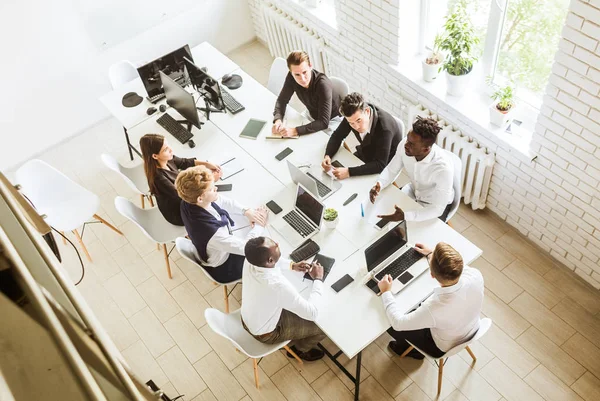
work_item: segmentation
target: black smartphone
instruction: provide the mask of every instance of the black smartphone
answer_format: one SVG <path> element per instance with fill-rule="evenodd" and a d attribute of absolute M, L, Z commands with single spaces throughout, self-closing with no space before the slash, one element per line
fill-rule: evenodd
<path fill-rule="evenodd" d="M 271 200 L 265 205 L 275 214 L 281 213 L 282 209 L 278 204 Z"/>
<path fill-rule="evenodd" d="M 345 275 L 332 285 L 331 287 L 336 293 L 340 291 L 348 285 L 354 280 L 352 277 L 347 274 L 345 274 Z"/>
<path fill-rule="evenodd" d="M 332 163 L 332 166 L 338 168 L 342 168 L 344 167 L 342 163 L 341 164 L 338 160 L 334 160 Z"/>
<path fill-rule="evenodd" d="M 231 191 L 232 189 L 232 184 L 218 184 L 220 185 L 215 185 L 217 188 L 217 192 L 224 192 Z"/>
<path fill-rule="evenodd" d="M 286 157 L 294 151 L 290 148 L 288 147 L 274 157 L 279 161 L 281 161 Z"/>
<path fill-rule="evenodd" d="M 384 228 L 390 221 L 391 220 L 381 219 L 376 223 L 375 227 L 380 230 Z"/>

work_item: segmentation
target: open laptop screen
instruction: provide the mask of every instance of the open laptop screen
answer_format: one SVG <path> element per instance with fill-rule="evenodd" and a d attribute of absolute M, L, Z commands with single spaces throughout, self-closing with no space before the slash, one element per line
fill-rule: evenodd
<path fill-rule="evenodd" d="M 399 224 L 385 234 L 379 239 L 365 250 L 365 255 L 368 271 L 373 270 L 378 265 L 406 244 L 408 239 L 407 238 L 406 221 L 401 221 Z"/>
<path fill-rule="evenodd" d="M 295 206 L 305 215 L 319 228 L 324 207 L 312 194 L 300 185 L 298 185 L 297 193 L 296 202 Z"/>

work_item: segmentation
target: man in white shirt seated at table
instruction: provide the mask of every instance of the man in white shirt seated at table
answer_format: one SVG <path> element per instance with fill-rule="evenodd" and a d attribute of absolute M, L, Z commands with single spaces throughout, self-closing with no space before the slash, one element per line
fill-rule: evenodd
<path fill-rule="evenodd" d="M 397 305 L 391 291 L 393 279 L 387 274 L 378 284 L 386 314 L 392 326 L 387 332 L 396 340 L 389 343 L 389 347 L 395 354 L 402 355 L 410 346 L 406 340 L 433 357 L 439 358 L 452 348 L 469 340 L 475 335 L 478 329 L 484 293 L 484 282 L 481 273 L 476 269 L 464 265 L 461 255 L 450 245 L 440 242 L 433 251 L 421 244 L 416 244 L 415 249 L 428 258 L 431 276 L 439 282 L 440 287 L 434 288 L 433 294 L 428 298 L 415 310 L 406 315 Z M 414 348 L 406 355 L 419 360 L 425 357 Z"/>
<path fill-rule="evenodd" d="M 264 343 L 272 344 L 292 339 L 291 348 L 302 360 L 313 361 L 323 358 L 324 352 L 316 346 L 326 336 L 314 322 L 318 314 L 318 305 L 323 289 L 323 267 L 317 263 L 311 265 L 305 262 L 296 263 L 281 259 L 281 252 L 277 243 L 266 237 L 258 237 L 249 240 L 245 246 L 246 261 L 242 273 L 242 302 L 241 313 L 243 327 L 258 340 Z M 282 273 L 282 269 L 289 269 L 301 272 L 308 272 L 313 279 L 312 291 L 306 301 L 292 284 Z M 287 357 L 293 357 L 289 352 Z"/>
<path fill-rule="evenodd" d="M 411 182 L 401 189 L 424 208 L 413 211 L 404 211 L 399 207 L 395 205 L 395 212 L 389 215 L 377 216 L 392 221 L 423 221 L 436 218 L 446 221 L 454 196 L 453 182 L 454 172 L 454 165 L 449 153 L 435 144 L 438 134 L 441 129 L 434 119 L 417 117 L 410 132 L 400 143 L 393 158 L 381 173 L 376 184 L 370 191 L 370 199 L 373 204 L 381 189 L 385 188 L 396 180 L 402 169 L 405 169 Z"/>

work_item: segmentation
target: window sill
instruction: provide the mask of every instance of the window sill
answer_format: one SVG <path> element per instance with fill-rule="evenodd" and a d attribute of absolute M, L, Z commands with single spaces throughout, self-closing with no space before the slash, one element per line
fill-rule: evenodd
<path fill-rule="evenodd" d="M 334 5 L 327 3 L 323 1 L 316 7 L 308 6 L 306 0 L 286 0 L 290 3 L 292 3 L 305 10 L 309 13 L 314 17 L 322 21 L 328 26 L 336 31 L 338 30 L 337 20 L 336 15 L 336 11 Z"/>
<path fill-rule="evenodd" d="M 441 72 L 435 81 L 431 83 L 425 82 L 422 77 L 422 57 L 418 56 L 401 65 L 388 65 L 392 70 L 399 73 L 409 80 L 411 85 L 420 96 L 437 103 L 442 103 L 453 113 L 457 113 L 459 118 L 467 119 L 470 125 L 475 125 L 476 130 L 486 134 L 486 139 L 490 140 L 499 145 L 506 144 L 510 150 L 514 150 L 529 160 L 533 159 L 535 155 L 530 150 L 530 144 L 535 124 L 539 111 L 524 102 L 520 102 L 514 112 L 514 119 L 522 121 L 521 126 L 516 128 L 512 134 L 505 131 L 506 127 L 497 127 L 489 122 L 489 108 L 492 102 L 486 90 L 485 81 L 476 65 L 468 88 L 464 96 L 460 97 L 449 96 L 446 92 L 446 81 L 445 72 Z"/>

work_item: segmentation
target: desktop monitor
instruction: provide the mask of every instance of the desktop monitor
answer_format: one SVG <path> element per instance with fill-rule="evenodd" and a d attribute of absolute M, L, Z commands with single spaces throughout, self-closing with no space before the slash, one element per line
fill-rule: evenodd
<path fill-rule="evenodd" d="M 189 46 L 186 45 L 155 60 L 137 69 L 140 77 L 150 98 L 164 93 L 160 77 L 159 72 L 163 72 L 175 81 L 180 81 L 185 80 L 184 57 L 193 60 Z"/>
<path fill-rule="evenodd" d="M 192 62 L 190 58 L 184 57 L 185 66 L 191 83 L 194 87 L 209 103 L 213 107 L 221 111 L 226 109 L 223 101 L 220 87 L 218 81 L 213 78 L 206 72 L 201 69 Z"/>
<path fill-rule="evenodd" d="M 162 71 L 159 72 L 161 81 L 164 87 L 164 92 L 166 96 L 168 105 L 172 107 L 187 120 L 188 124 L 192 124 L 198 128 L 200 128 L 201 123 L 193 96 Z"/>

